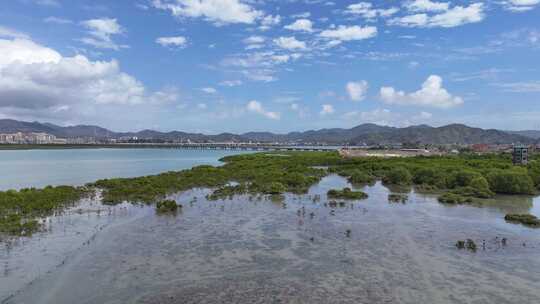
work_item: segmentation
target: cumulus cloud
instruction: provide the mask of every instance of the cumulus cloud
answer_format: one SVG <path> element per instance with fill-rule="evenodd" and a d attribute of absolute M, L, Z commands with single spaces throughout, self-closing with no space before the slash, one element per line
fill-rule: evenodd
<path fill-rule="evenodd" d="M 438 9 L 434 8 L 428 9 L 424 8 L 424 10 L 433 11 L 441 10 L 441 12 L 434 14 L 421 13 L 394 18 L 388 21 L 388 25 L 395 25 L 407 27 L 438 27 L 449 28 L 471 23 L 476 23 L 481 21 L 486 17 L 484 12 L 485 6 L 483 3 L 473 3 L 468 6 L 455 6 L 451 8 L 443 9 L 442 7 Z M 429 3 L 424 1 L 421 3 Z"/>
<path fill-rule="evenodd" d="M 359 15 L 367 19 L 374 19 L 378 17 L 389 17 L 399 12 L 399 8 L 393 7 L 386 9 L 380 9 L 374 8 L 372 3 L 366 2 L 361 2 L 349 5 L 347 8 L 346 13 L 354 15 Z"/>
<path fill-rule="evenodd" d="M 298 19 L 293 23 L 286 26 L 285 25 L 285 29 L 296 31 L 313 32 L 313 23 L 308 19 Z"/>
<path fill-rule="evenodd" d="M 66 58 L 54 50 L 38 44 L 28 39 L 0 39 L 0 107 L 33 110 L 42 110 L 67 109 L 75 106 L 105 104 L 139 104 L 149 101 L 156 101 L 161 98 L 169 100 L 174 92 L 166 90 L 152 94 L 147 94 L 144 86 L 135 78 L 121 71 L 117 61 L 92 61 L 81 55 Z"/>
<path fill-rule="evenodd" d="M 405 3 L 405 7 L 409 10 L 415 12 L 437 12 L 446 11 L 448 10 L 450 6 L 450 2 L 436 2 L 428 0 L 415 0 Z"/>
<path fill-rule="evenodd" d="M 372 38 L 377 35 L 377 28 L 373 26 L 368 26 L 364 27 L 358 26 L 344 26 L 342 25 L 338 27 L 333 29 L 328 29 L 321 32 L 320 36 L 324 38 L 335 39 L 343 41 L 362 40 Z"/>
<path fill-rule="evenodd" d="M 175 36 L 171 37 L 160 37 L 156 39 L 156 43 L 164 47 L 175 47 L 182 48 L 186 46 L 187 44 L 187 40 L 185 37 L 181 36 Z"/>
<path fill-rule="evenodd" d="M 322 116 L 330 115 L 334 113 L 335 113 L 335 109 L 334 109 L 333 105 L 329 104 L 324 104 L 323 106 L 322 104 L 321 110 L 319 114 Z"/>
<path fill-rule="evenodd" d="M 281 118 L 281 114 L 277 112 L 273 112 L 265 110 L 262 104 L 255 100 L 251 100 L 253 101 L 248 102 L 246 108 L 248 111 L 262 115 L 269 119 L 278 120 Z"/>
<path fill-rule="evenodd" d="M 281 48 L 289 50 L 306 50 L 307 48 L 306 43 L 302 41 L 297 40 L 295 37 L 280 37 L 278 38 L 273 40 L 276 45 Z"/>
<path fill-rule="evenodd" d="M 464 102 L 461 97 L 451 95 L 447 90 L 443 88 L 443 82 L 441 77 L 436 75 L 430 75 L 422 85 L 421 89 L 412 93 L 406 93 L 403 91 L 398 91 L 391 87 L 382 87 L 380 90 L 380 97 L 382 101 L 388 104 L 407 105 L 411 105 L 442 108 L 449 108 L 463 104 Z"/>
<path fill-rule="evenodd" d="M 124 29 L 118 24 L 117 19 L 109 18 L 102 18 L 100 19 L 92 19 L 84 21 L 81 24 L 87 29 L 90 36 L 82 38 L 81 41 L 82 42 L 97 48 L 118 50 L 122 48 L 128 47 L 124 45 L 119 45 L 113 41 L 112 36 L 117 35 L 124 33 Z"/>
<path fill-rule="evenodd" d="M 369 86 L 367 81 L 363 80 L 362 81 L 354 82 L 348 82 L 346 85 L 346 89 L 350 99 L 354 101 L 361 101 L 365 99 Z"/>
<path fill-rule="evenodd" d="M 155 8 L 169 11 L 173 16 L 178 17 L 203 18 L 211 22 L 219 24 L 241 23 L 250 24 L 254 23 L 258 18 L 262 17 L 263 13 L 255 9 L 251 6 L 239 0 L 153 0 L 152 3 Z"/>
<path fill-rule="evenodd" d="M 261 19 L 261 24 L 259 27 L 259 29 L 265 31 L 270 29 L 271 27 L 279 25 L 281 22 L 281 16 L 279 15 L 274 15 L 276 16 L 271 15 L 267 15 Z"/>

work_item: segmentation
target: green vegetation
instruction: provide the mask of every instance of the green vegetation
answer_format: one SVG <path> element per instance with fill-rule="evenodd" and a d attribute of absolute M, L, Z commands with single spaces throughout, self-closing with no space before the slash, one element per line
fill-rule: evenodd
<path fill-rule="evenodd" d="M 176 201 L 172 200 L 163 200 L 165 201 L 158 202 L 156 205 L 156 212 L 160 214 L 167 213 L 173 213 L 175 212 L 180 208 L 178 207 L 182 208 L 182 206 L 177 205 Z"/>
<path fill-rule="evenodd" d="M 477 251 L 477 247 L 476 243 L 472 240 L 470 239 L 465 240 L 467 241 L 463 241 L 461 240 L 457 241 L 456 246 L 459 249 L 467 249 L 471 251 L 476 252 Z"/>
<path fill-rule="evenodd" d="M 396 185 L 410 185 L 412 182 L 412 176 L 408 169 L 407 169 L 403 167 L 394 167 L 387 171 L 383 178 L 383 182 L 387 184 Z"/>
<path fill-rule="evenodd" d="M 508 172 L 499 170 L 489 173 L 487 176 L 491 189 L 497 193 L 512 194 L 533 194 L 535 191 L 533 181 L 531 177 L 525 172 Z"/>
<path fill-rule="evenodd" d="M 391 203 L 400 203 L 405 204 L 408 200 L 408 195 L 404 194 L 389 194 L 388 197 L 388 201 Z"/>
<path fill-rule="evenodd" d="M 307 193 L 308 189 L 326 175 L 326 170 L 314 168 L 314 166 L 325 166 L 337 164 L 342 160 L 336 152 L 298 152 L 296 153 L 287 153 L 288 157 L 270 153 L 239 155 L 223 158 L 226 164 L 220 167 L 201 166 L 178 172 L 169 172 L 153 176 L 133 178 L 100 180 L 91 185 L 103 189 L 104 203 L 115 204 L 125 201 L 148 203 L 164 198 L 167 194 L 187 190 L 198 187 L 219 188 L 208 198 L 217 199 L 245 193 L 277 195 L 287 192 L 302 194 Z M 235 187 L 225 186 L 231 181 L 237 181 L 241 186 Z"/>
<path fill-rule="evenodd" d="M 351 183 L 372 183 L 376 180 L 381 180 L 390 185 L 415 185 L 416 189 L 440 193 L 445 192 L 439 199 L 442 203 L 455 204 L 471 203 L 478 199 L 491 198 L 495 193 L 506 194 L 535 194 L 540 186 L 540 160 L 533 158 L 528 166 L 513 166 L 509 155 L 502 154 L 482 155 L 465 154 L 457 156 L 440 156 L 404 158 L 341 158 L 337 152 L 290 152 L 266 153 L 237 155 L 223 158 L 225 164 L 219 167 L 201 166 L 187 170 L 144 177 L 100 180 L 87 186 L 102 189 L 104 204 L 117 204 L 125 201 L 129 202 L 151 204 L 165 199 L 168 194 L 201 187 L 216 189 L 207 197 L 212 200 L 228 198 L 243 194 L 263 194 L 282 199 L 284 192 L 299 194 L 307 193 L 309 188 L 319 182 L 321 178 L 330 173 L 335 173 L 348 178 Z M 15 235 L 28 235 L 40 228 L 38 218 L 50 215 L 74 203 L 87 193 L 88 189 L 62 186 L 39 189 L 28 189 L 0 192 L 0 232 Z M 366 193 L 345 189 L 328 191 L 329 197 L 339 199 L 362 199 L 367 197 Z M 235 187 L 229 184 L 235 182 Z"/>
<path fill-rule="evenodd" d="M 539 220 L 536 216 L 529 214 L 508 214 L 504 217 L 507 222 L 520 223 L 526 226 L 538 228 L 540 228 L 540 218 Z"/>
<path fill-rule="evenodd" d="M 0 192 L 0 233 L 12 235 L 29 235 L 39 230 L 40 226 L 37 218 L 49 216 L 76 202 L 87 193 L 87 189 L 65 186 L 53 187 L 49 186 L 42 189 L 37 189 L 33 188 L 27 189 L 22 189 L 19 191 L 11 190 Z"/>
<path fill-rule="evenodd" d="M 451 192 L 447 192 L 442 195 L 438 198 L 438 201 L 445 204 L 461 204 L 472 203 L 473 199 L 469 197 L 467 197 L 457 194 Z"/>
<path fill-rule="evenodd" d="M 327 194 L 328 198 L 335 199 L 340 199 L 359 200 L 368 198 L 367 194 L 361 191 L 353 191 L 349 188 L 344 188 L 343 190 L 339 190 L 335 189 L 329 190 Z"/>
<path fill-rule="evenodd" d="M 352 172 L 352 173 L 348 180 L 349 180 L 350 183 L 355 184 L 371 184 L 375 183 L 376 179 L 376 177 L 359 170 L 356 170 Z"/>

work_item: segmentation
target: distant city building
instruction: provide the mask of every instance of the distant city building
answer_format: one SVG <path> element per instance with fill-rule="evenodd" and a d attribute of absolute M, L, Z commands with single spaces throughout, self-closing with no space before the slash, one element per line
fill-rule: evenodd
<path fill-rule="evenodd" d="M 481 153 L 488 152 L 490 150 L 490 146 L 486 144 L 473 144 L 471 147 L 471 148 L 474 152 Z"/>
<path fill-rule="evenodd" d="M 514 145 L 513 150 L 513 161 L 514 165 L 527 165 L 528 163 L 528 159 L 529 149 L 527 146 L 523 145 Z"/>
<path fill-rule="evenodd" d="M 14 133 L 0 134 L 0 143 L 3 144 L 59 144 L 66 143 L 65 139 L 56 138 L 56 136 L 46 133 L 35 133 L 31 132 L 29 133 L 18 132 Z"/>

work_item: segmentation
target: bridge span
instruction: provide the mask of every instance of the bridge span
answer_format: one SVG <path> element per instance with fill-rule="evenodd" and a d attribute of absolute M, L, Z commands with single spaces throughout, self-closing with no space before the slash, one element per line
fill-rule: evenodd
<path fill-rule="evenodd" d="M 149 148 L 179 149 L 194 150 L 226 150 L 249 151 L 336 151 L 343 147 L 333 146 L 293 146 L 272 144 L 252 143 L 117 143 L 116 146 L 130 147 Z"/>

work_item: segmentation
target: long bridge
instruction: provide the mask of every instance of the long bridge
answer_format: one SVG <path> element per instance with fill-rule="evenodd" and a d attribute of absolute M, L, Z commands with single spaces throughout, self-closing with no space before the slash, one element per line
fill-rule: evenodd
<path fill-rule="evenodd" d="M 336 146 L 301 146 L 260 143 L 117 143 L 111 146 L 123 147 L 146 148 L 162 148 L 175 149 L 198 150 L 226 150 L 249 151 L 336 151 L 342 147 Z"/>

